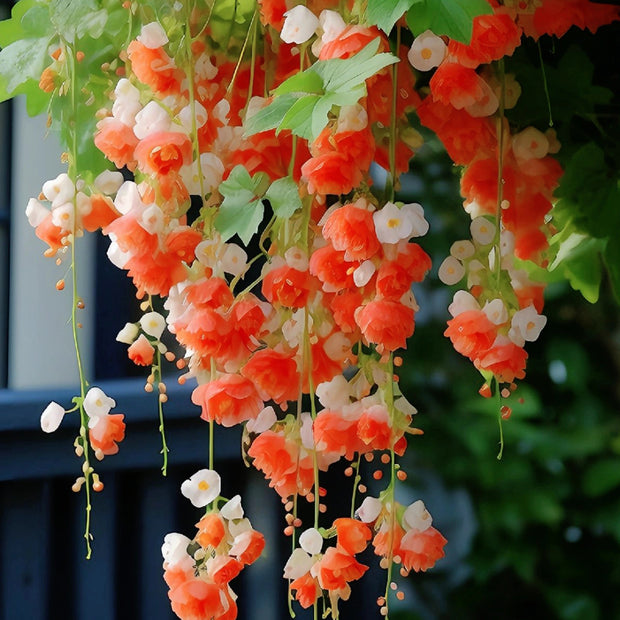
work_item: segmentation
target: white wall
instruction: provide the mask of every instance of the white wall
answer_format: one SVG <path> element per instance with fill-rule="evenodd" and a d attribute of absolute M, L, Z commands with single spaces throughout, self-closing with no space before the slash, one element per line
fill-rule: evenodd
<path fill-rule="evenodd" d="M 25 216 L 25 208 L 29 198 L 38 196 L 43 182 L 66 170 L 60 159 L 60 148 L 55 135 L 47 135 L 44 116 L 33 118 L 27 116 L 23 99 L 19 98 L 14 102 L 13 131 L 13 173 L 11 243 L 11 269 L 9 319 L 9 368 L 8 387 L 15 389 L 46 387 L 63 387 L 77 385 L 78 380 L 70 321 L 71 312 L 70 261 L 66 260 L 58 267 L 54 259 L 42 256 L 47 246 L 36 237 Z M 88 235 L 78 240 L 78 291 L 86 304 L 86 309 L 79 311 L 78 315 L 84 327 L 80 330 L 82 353 L 87 377 L 92 375 L 92 347 L 94 328 L 92 314 L 89 310 L 93 302 L 94 240 Z M 66 289 L 59 293 L 55 287 L 57 281 L 65 276 L 67 281 Z"/>

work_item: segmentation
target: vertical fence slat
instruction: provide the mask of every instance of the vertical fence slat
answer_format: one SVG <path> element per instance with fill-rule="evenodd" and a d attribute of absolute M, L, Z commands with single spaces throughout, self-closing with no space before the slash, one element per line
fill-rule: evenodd
<path fill-rule="evenodd" d="M 124 617 L 116 614 L 115 603 L 115 564 L 118 550 L 120 558 L 125 553 L 129 559 L 133 551 L 131 548 L 117 549 L 116 540 L 117 494 L 115 475 L 107 474 L 105 478 L 105 493 L 94 494 L 93 500 L 92 531 L 95 538 L 92 542 L 93 553 L 90 560 L 85 559 L 86 552 L 85 545 L 80 538 L 80 544 L 76 545 L 73 564 L 76 570 L 75 578 L 76 618 L 92 620 L 107 620 Z M 84 513 L 83 506 L 77 504 L 73 506 L 77 512 L 76 531 L 81 531 L 84 521 Z"/>
<path fill-rule="evenodd" d="M 2 595 L 2 618 L 9 620 L 45 620 L 48 592 L 47 556 L 49 547 L 48 543 L 50 535 L 50 497 L 49 484 L 39 480 L 32 482 L 11 483 L 3 485 L 1 501 L 2 514 L 1 525 L 1 535 L 2 545 L 0 550 L 2 582 L 0 588 Z"/>

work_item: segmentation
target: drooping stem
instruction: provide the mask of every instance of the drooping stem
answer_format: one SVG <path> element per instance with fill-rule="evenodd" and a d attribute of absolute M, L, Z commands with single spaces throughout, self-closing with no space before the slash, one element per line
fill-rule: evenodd
<path fill-rule="evenodd" d="M 94 471 L 90 463 L 90 445 L 88 437 L 88 425 L 89 419 L 83 405 L 88 383 L 85 377 L 78 331 L 80 326 L 77 316 L 78 304 L 80 300 L 78 292 L 78 275 L 76 249 L 78 211 L 77 204 L 77 192 L 74 190 L 72 199 L 73 219 L 70 243 L 71 251 L 72 293 L 71 316 L 71 324 L 80 388 L 79 402 L 80 424 L 80 442 L 83 452 L 82 470 L 85 481 L 84 485 L 86 497 L 84 538 L 86 542 L 86 559 L 90 559 L 92 552 L 90 541 L 92 537 L 90 529 L 91 525 L 91 478 Z M 78 154 L 77 97 L 78 87 L 77 83 L 76 54 L 74 46 L 63 40 L 64 47 L 70 73 L 70 116 L 68 122 L 70 140 L 69 177 L 75 185 L 78 179 Z"/>

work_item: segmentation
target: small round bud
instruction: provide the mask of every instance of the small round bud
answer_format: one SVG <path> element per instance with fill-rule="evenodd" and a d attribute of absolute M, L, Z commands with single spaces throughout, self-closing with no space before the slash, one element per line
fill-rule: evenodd
<path fill-rule="evenodd" d="M 60 291 L 64 290 L 65 287 L 65 283 L 64 279 L 60 279 L 62 280 L 58 280 L 56 284 L 56 288 L 59 292 Z"/>

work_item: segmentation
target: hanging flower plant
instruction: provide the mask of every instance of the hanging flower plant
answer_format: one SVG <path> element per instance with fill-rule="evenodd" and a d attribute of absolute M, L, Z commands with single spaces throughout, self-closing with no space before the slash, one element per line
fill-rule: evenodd
<path fill-rule="evenodd" d="M 69 266 L 79 387 L 71 410 L 52 402 L 41 415 L 42 430 L 52 433 L 74 411 L 80 418 L 74 449 L 84 462 L 73 490 L 85 489 L 87 556 L 91 555 L 91 492 L 104 488 L 93 461 L 117 453 L 125 432 L 124 414 L 111 413 L 115 400 L 89 383 L 82 366 L 76 310 L 80 308 L 75 247 L 86 232 L 99 232 L 109 240 L 108 257 L 132 279 L 144 313 L 136 323 L 127 323 L 118 336 L 135 365 L 150 367 L 145 390 L 157 393 L 165 475 L 168 460 L 163 407 L 168 398 L 161 371 L 166 360 L 184 371 L 179 382 L 194 381 L 191 395 L 210 436 L 207 465 L 184 482 L 180 491 L 196 507 L 205 509 L 194 538 L 168 533 L 163 544 L 164 574 L 173 611 L 181 618 L 236 618 L 236 596 L 229 583 L 261 554 L 265 541 L 245 517 L 240 498 L 221 498 L 220 476 L 215 470 L 214 425 L 242 427 L 244 460 L 260 471 L 284 502 L 291 554 L 283 569 L 292 600 L 337 619 L 339 603 L 368 569 L 357 557 L 370 546 L 386 573 L 386 589 L 378 595 L 378 616 L 389 617 L 393 575 L 430 570 L 444 555 L 445 539 L 420 499 L 404 507 L 395 498 L 406 475 L 400 460 L 421 431 L 413 424 L 416 410 L 399 388 L 400 350 L 415 342 L 416 288 L 433 267 L 423 242 L 430 225 L 423 205 L 399 200 L 400 178 L 423 139 L 415 128 L 421 124 L 435 133 L 461 171 L 462 206 L 471 217 L 470 238 L 450 241 L 438 278 L 455 289 L 445 336 L 482 373 L 482 396 L 495 398 L 500 430 L 511 409 L 503 402 L 526 376 L 527 344 L 537 339 L 547 320 L 543 313 L 544 284 L 569 262 L 573 235 L 589 233 L 554 208 L 563 173 L 558 136 L 541 115 L 524 122 L 517 106 L 530 95 L 510 61 L 527 37 L 562 36 L 572 26 L 593 31 L 619 17 L 618 7 L 586 1 L 392 0 L 297 2 L 188 0 L 171 3 L 148 0 L 120 3 L 109 0 L 20 0 L 4 25 L 0 66 L 3 99 L 25 92 L 30 113 L 45 112 L 65 143 L 67 172 L 44 184 L 40 195 L 29 202 L 25 212 L 50 257 Z M 351 512 L 327 524 L 323 516 L 332 466 L 343 459 L 352 484 Z M 387 483 L 376 497 L 366 494 L 360 461 L 379 453 L 381 465 L 372 476 Z M 300 496 L 314 505 L 311 524 L 302 523 L 297 511 Z M 606 258 L 617 256 L 616 241 L 608 242 Z M 174 339 L 182 352 L 176 356 L 164 342 Z M 618 291 L 618 270 L 611 272 Z"/>

